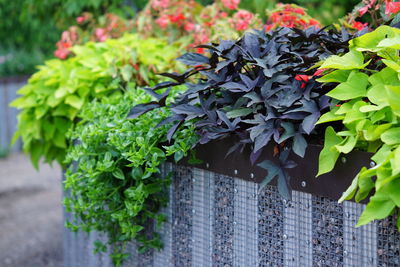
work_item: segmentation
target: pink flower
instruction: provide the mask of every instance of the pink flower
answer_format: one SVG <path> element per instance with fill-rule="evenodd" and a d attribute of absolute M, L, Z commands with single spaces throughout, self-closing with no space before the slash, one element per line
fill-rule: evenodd
<path fill-rule="evenodd" d="M 80 16 L 76 18 L 77 23 L 80 24 L 81 24 L 86 21 L 86 18 L 84 16 Z"/>
<path fill-rule="evenodd" d="M 244 10 L 240 10 L 234 14 L 233 17 L 232 23 L 234 24 L 234 28 L 238 31 L 242 31 L 247 30 L 250 24 L 250 23 L 254 16 L 251 12 Z"/>
<path fill-rule="evenodd" d="M 156 21 L 157 24 L 163 29 L 167 28 L 168 25 L 170 21 L 168 15 L 164 14 L 160 16 Z"/>
<path fill-rule="evenodd" d="M 386 1 L 386 5 L 385 14 L 389 16 L 389 15 L 397 13 L 400 11 L 400 2 L 391 2 L 391 0 L 387 0 L 389 1 Z"/>
<path fill-rule="evenodd" d="M 101 28 L 96 28 L 95 31 L 95 36 L 98 40 L 100 42 L 104 42 L 107 38 L 107 33 L 105 29 Z"/>
<path fill-rule="evenodd" d="M 240 4 L 240 0 L 221 0 L 221 1 L 224 6 L 225 7 L 232 10 L 237 9 L 239 4 Z"/>
<path fill-rule="evenodd" d="M 363 7 L 358 10 L 358 11 L 360 15 L 361 16 L 362 16 L 369 10 L 370 6 L 368 5 L 367 5 Z"/>
<path fill-rule="evenodd" d="M 195 28 L 195 24 L 193 23 L 188 22 L 190 23 L 185 24 L 184 29 L 189 32 L 194 30 Z"/>
<path fill-rule="evenodd" d="M 151 7 L 156 10 L 160 10 L 168 8 L 170 4 L 169 0 L 152 0 L 151 3 Z"/>

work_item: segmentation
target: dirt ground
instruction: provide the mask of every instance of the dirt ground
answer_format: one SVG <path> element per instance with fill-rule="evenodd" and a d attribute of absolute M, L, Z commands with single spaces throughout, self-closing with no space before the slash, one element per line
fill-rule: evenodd
<path fill-rule="evenodd" d="M 62 235 L 63 227 L 61 203 L 61 169 L 55 164 L 52 168 L 47 165 L 40 166 L 40 170 L 36 171 L 32 166 L 28 158 L 22 154 L 14 154 L 5 159 L 0 159 L 0 266 L 31 267 L 56 267 L 63 266 L 62 261 Z"/>

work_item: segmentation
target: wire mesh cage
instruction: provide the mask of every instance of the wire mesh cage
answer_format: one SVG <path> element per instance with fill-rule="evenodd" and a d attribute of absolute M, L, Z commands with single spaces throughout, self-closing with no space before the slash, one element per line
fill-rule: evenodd
<path fill-rule="evenodd" d="M 288 201 L 280 196 L 275 186 L 267 186 L 261 191 L 256 183 L 235 178 L 196 168 L 176 165 L 168 163 L 163 166 L 163 172 L 173 172 L 173 182 L 169 190 L 169 205 L 162 212 L 166 214 L 168 219 L 160 231 L 164 247 L 161 251 L 152 251 L 139 255 L 133 242 L 129 249 L 131 257 L 125 262 L 125 266 L 152 266 L 156 267 L 181 266 L 297 266 L 400 266 L 400 236 L 396 228 L 396 223 L 393 218 L 377 222 L 358 228 L 354 227 L 364 205 L 351 202 L 338 204 L 336 200 L 297 191 L 293 192 L 292 200 Z M 113 266 L 106 254 L 92 255 L 93 241 L 106 238 L 96 233 L 72 233 L 65 230 L 65 266 Z"/>

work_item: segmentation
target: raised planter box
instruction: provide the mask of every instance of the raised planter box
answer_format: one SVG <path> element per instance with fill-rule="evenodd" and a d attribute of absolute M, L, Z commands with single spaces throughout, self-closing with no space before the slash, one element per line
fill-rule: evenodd
<path fill-rule="evenodd" d="M 22 146 L 19 140 L 13 147 L 9 147 L 17 125 L 17 120 L 18 110 L 14 108 L 9 107 L 9 103 L 17 97 L 17 92 L 21 87 L 25 85 L 28 79 L 28 76 L 20 76 L 16 77 L 8 77 L 0 78 L 0 149 L 6 149 L 11 148 L 11 151 L 20 151 Z"/>
<path fill-rule="evenodd" d="M 163 173 L 173 171 L 174 175 L 170 191 L 170 200 L 168 208 L 164 212 L 168 216 L 168 221 L 161 230 L 164 246 L 162 252 L 152 251 L 139 256 L 135 250 L 135 244 L 129 249 L 133 257 L 126 261 L 125 266 L 202 266 L 358 266 L 400 266 L 400 236 L 396 228 L 394 219 L 388 219 L 358 228 L 353 228 L 365 205 L 351 202 L 337 204 L 337 199 L 350 183 L 357 169 L 362 165 L 370 164 L 368 154 L 360 152 L 352 154 L 342 160 L 332 174 L 315 179 L 317 160 L 320 147 L 310 146 L 304 160 L 297 159 L 299 166 L 292 171 L 293 198 L 290 202 L 282 199 L 274 185 L 270 185 L 259 192 L 258 182 L 266 175 L 262 170 L 249 164 L 247 152 L 224 159 L 226 148 L 230 141 L 226 141 L 200 147 L 197 154 L 205 162 L 196 167 L 168 163 L 163 166 Z M 71 233 L 65 230 L 65 266 L 112 266 L 107 255 L 92 255 L 93 241 L 105 238 L 95 233 Z M 263 157 L 270 158 L 267 152 Z"/>

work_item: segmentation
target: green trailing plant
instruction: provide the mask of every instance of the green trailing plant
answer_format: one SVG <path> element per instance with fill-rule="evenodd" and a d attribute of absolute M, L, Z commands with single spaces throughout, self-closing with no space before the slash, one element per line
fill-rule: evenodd
<path fill-rule="evenodd" d="M 121 89 L 129 82 L 133 82 L 138 86 L 152 84 L 160 79 L 153 74 L 159 71 L 176 69 L 176 64 L 173 60 L 177 55 L 179 50 L 177 46 L 155 38 L 142 39 L 137 35 L 126 35 L 120 39 L 108 40 L 103 43 L 94 43 L 90 42 L 82 46 L 72 47 L 75 56 L 64 61 L 56 59 L 47 61 L 45 65 L 39 67 L 39 71 L 32 76 L 27 85 L 18 91 L 22 96 L 10 104 L 20 109 L 18 128 L 15 138 L 22 137 L 24 151 L 30 154 L 33 164 L 37 167 L 40 159 L 44 158 L 46 162 L 50 163 L 56 159 L 62 165 L 65 155 L 65 151 L 68 146 L 65 134 L 80 118 L 79 111 L 89 102 L 94 99 L 121 93 Z"/>
<path fill-rule="evenodd" d="M 335 101 L 330 111 L 320 118 L 319 123 L 334 123 L 335 127 L 328 127 L 325 134 L 325 145 L 320 155 L 319 164 L 319 176 L 332 170 L 340 154 L 347 154 L 356 149 L 360 149 L 373 153 L 372 159 L 376 166 L 367 166 L 362 168 L 340 200 L 341 201 L 353 199 L 360 201 L 370 196 L 369 201 L 357 224 L 359 226 L 366 224 L 377 219 L 382 219 L 392 214 L 397 214 L 400 206 L 400 84 L 399 74 L 400 70 L 400 59 L 399 55 L 400 43 L 400 30 L 387 26 L 381 26 L 374 31 L 352 40 L 349 43 L 350 51 L 342 56 L 333 56 L 329 58 L 320 67 L 333 70 L 318 80 L 321 82 L 338 84 L 335 88 L 327 94 Z M 400 230 L 400 218 L 397 224 Z"/>
<path fill-rule="evenodd" d="M 106 233 L 108 237 L 108 244 L 103 244 L 96 240 L 97 251 L 103 251 L 107 245 L 112 249 L 111 257 L 115 265 L 119 266 L 124 259 L 129 256 L 124 250 L 128 241 L 135 240 L 139 243 L 139 251 L 144 251 L 149 248 L 161 249 L 162 244 L 157 233 L 153 232 L 152 223 L 159 225 L 165 220 L 164 216 L 158 212 L 167 202 L 166 187 L 171 180 L 167 177 L 163 177 L 160 171 L 160 164 L 166 161 L 169 156 L 178 160 L 187 154 L 197 139 L 194 130 L 189 126 L 178 132 L 172 144 L 167 144 L 167 137 L 168 125 L 156 128 L 157 124 L 170 115 L 170 111 L 164 108 L 147 113 L 138 119 L 126 120 L 127 115 L 132 105 L 148 102 L 152 99 L 143 89 L 129 89 L 125 96 L 112 97 L 101 101 L 95 101 L 84 108 L 81 114 L 82 119 L 71 134 L 71 140 L 75 141 L 76 145 L 69 148 L 68 152 L 67 163 L 71 165 L 66 174 L 65 187 L 68 193 L 65 199 L 65 205 L 68 212 L 72 212 L 77 217 L 74 221 L 66 223 L 70 229 L 89 231 L 95 230 Z M 134 83 L 127 86 L 134 87 Z"/>

